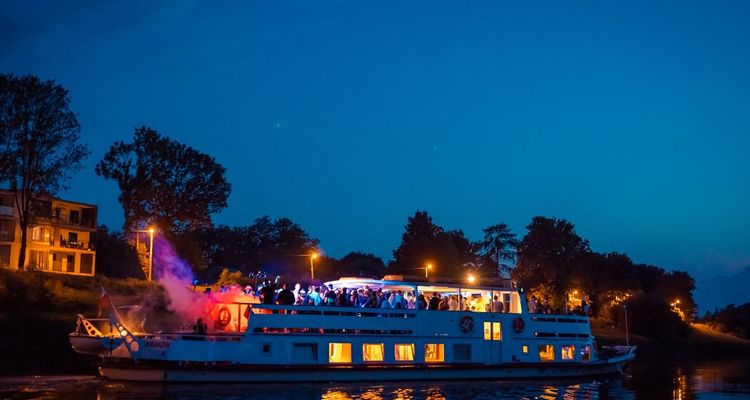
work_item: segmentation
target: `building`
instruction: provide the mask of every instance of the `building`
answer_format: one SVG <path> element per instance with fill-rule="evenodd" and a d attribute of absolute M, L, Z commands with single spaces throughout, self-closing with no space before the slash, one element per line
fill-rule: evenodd
<path fill-rule="evenodd" d="M 29 225 L 27 234 L 26 267 L 46 272 L 85 276 L 94 276 L 95 268 L 96 254 L 90 242 L 92 233 L 96 231 L 97 223 L 97 207 L 92 205 L 53 198 L 38 202 L 36 214 Z M 0 267 L 17 269 L 21 246 L 21 233 L 18 210 L 15 206 L 13 192 L 0 189 Z"/>

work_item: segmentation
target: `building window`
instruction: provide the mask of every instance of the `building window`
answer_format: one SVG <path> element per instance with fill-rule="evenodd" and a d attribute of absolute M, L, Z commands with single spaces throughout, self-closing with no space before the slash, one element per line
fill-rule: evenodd
<path fill-rule="evenodd" d="M 538 350 L 541 362 L 545 362 L 554 361 L 555 357 L 554 352 L 554 347 L 555 346 L 547 344 L 549 345 L 540 345 L 538 346 Z"/>
<path fill-rule="evenodd" d="M 414 361 L 414 344 L 397 344 L 394 346 L 395 352 L 395 361 Z"/>
<path fill-rule="evenodd" d="M 484 322 L 483 327 L 484 325 L 484 340 L 491 340 L 491 322 Z"/>
<path fill-rule="evenodd" d="M 425 358 L 425 362 L 444 362 L 444 344 L 425 344 L 424 346 Z"/>
<path fill-rule="evenodd" d="M 453 344 L 453 361 L 459 362 L 462 361 L 467 362 L 471 361 L 471 344 Z"/>
<path fill-rule="evenodd" d="M 329 343 L 329 363 L 351 363 L 351 343 Z"/>
<path fill-rule="evenodd" d="M 93 255 L 91 254 L 81 254 L 80 259 L 81 257 L 80 272 L 80 273 L 85 274 L 93 275 Z"/>
<path fill-rule="evenodd" d="M 380 362 L 384 361 L 384 345 L 381 343 L 377 344 L 363 344 L 363 362 Z"/>
<path fill-rule="evenodd" d="M 575 346 L 573 345 L 565 345 L 567 346 L 562 346 L 561 351 L 561 358 L 564 360 L 574 360 L 575 358 Z"/>
<path fill-rule="evenodd" d="M 493 322 L 492 324 L 493 336 L 493 340 L 499 341 L 502 340 L 501 327 L 501 323 L 499 322 Z"/>
<path fill-rule="evenodd" d="M 523 345 L 522 347 L 522 351 L 524 354 L 528 353 L 528 347 L 527 345 Z"/>
<path fill-rule="evenodd" d="M 32 240 L 36 242 L 49 243 L 50 241 L 50 229 L 47 227 L 42 227 L 36 226 L 38 227 L 33 227 L 32 232 Z"/>

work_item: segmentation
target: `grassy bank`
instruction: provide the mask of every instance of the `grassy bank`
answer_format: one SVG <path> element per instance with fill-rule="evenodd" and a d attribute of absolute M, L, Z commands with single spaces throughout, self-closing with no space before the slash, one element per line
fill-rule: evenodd
<path fill-rule="evenodd" d="M 686 364 L 703 361 L 733 358 L 750 355 L 750 341 L 735 336 L 714 331 L 704 325 L 698 324 L 693 324 L 686 335 L 678 337 L 651 338 L 632 334 L 629 335 L 630 344 L 638 345 L 637 357 L 635 365 L 657 362 L 675 364 Z M 592 319 L 592 330 L 599 344 L 605 345 L 626 343 L 625 332 L 621 330 L 615 330 L 605 321 Z"/>
<path fill-rule="evenodd" d="M 138 280 L 117 280 L 105 278 L 89 278 L 59 275 L 28 271 L 11 271 L 0 268 L 0 359 L 14 361 L 0 363 L 0 374 L 86 373 L 93 372 L 90 360 L 75 354 L 68 343 L 67 334 L 75 330 L 77 314 L 91 315 L 97 314 L 101 286 L 106 289 L 116 304 L 138 304 L 146 297 L 160 294 L 162 289 L 156 284 Z"/>

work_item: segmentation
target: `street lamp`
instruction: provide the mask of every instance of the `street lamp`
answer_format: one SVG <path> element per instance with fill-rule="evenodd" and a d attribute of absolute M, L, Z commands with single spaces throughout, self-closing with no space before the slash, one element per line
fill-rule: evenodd
<path fill-rule="evenodd" d="M 314 280 L 314 261 L 319 255 L 315 252 L 313 252 L 310 256 L 310 264 L 311 280 Z"/>
<path fill-rule="evenodd" d="M 429 269 L 430 271 L 433 267 L 433 264 L 431 263 L 427 263 L 425 267 L 425 278 L 429 278 Z"/>

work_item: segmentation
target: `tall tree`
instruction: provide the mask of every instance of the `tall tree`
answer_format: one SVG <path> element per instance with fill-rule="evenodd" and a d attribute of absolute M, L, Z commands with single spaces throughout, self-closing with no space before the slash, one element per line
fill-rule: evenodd
<path fill-rule="evenodd" d="M 509 227 L 504 223 L 500 223 L 483 229 L 484 235 L 483 240 L 479 243 L 482 256 L 485 258 L 485 262 L 491 262 L 498 271 L 504 274 L 509 274 L 510 270 L 510 266 L 504 261 L 511 262 L 515 261 L 516 255 L 516 248 L 519 242 L 516 238 L 516 234 L 512 233 Z"/>
<path fill-rule="evenodd" d="M 389 272 L 393 272 L 411 274 L 420 274 L 416 270 L 424 267 L 429 262 L 435 263 L 436 254 L 435 243 L 439 234 L 444 232 L 443 228 L 433 223 L 431 218 L 426 211 L 416 211 L 414 216 L 408 218 L 408 222 L 405 228 L 400 246 L 393 251 L 393 259 L 389 264 Z"/>
<path fill-rule="evenodd" d="M 518 263 L 513 272 L 513 278 L 519 281 L 522 286 L 527 288 L 544 287 L 550 292 L 552 305 L 561 308 L 566 304 L 564 294 L 569 288 L 573 270 L 578 262 L 590 251 L 588 241 L 577 235 L 573 224 L 563 219 L 548 218 L 538 216 L 533 218 L 531 224 L 527 226 L 528 232 L 518 246 Z"/>
<path fill-rule="evenodd" d="M 19 212 L 19 223 L 21 230 L 21 246 L 17 268 L 24 268 L 26 261 L 27 231 L 35 216 L 45 216 L 49 211 L 40 206 L 42 201 L 47 200 L 66 187 L 65 182 L 82 167 L 82 162 L 89 153 L 85 145 L 79 143 L 80 135 L 80 125 L 74 112 L 70 111 L 70 99 L 68 91 L 54 81 L 42 81 L 37 76 L 27 75 L 22 77 L 0 74 L 0 181 L 8 182 L 14 195 L 14 203 Z"/>
<path fill-rule="evenodd" d="M 432 218 L 424 211 L 417 211 L 413 217 L 409 217 L 400 246 L 393 253 L 394 257 L 388 265 L 389 273 L 397 273 L 419 275 L 424 274 L 424 269 L 428 263 L 435 267 L 429 274 L 436 276 L 449 277 L 462 277 L 466 270 L 465 265 L 472 263 L 476 260 L 475 247 L 465 236 L 463 232 L 459 230 L 447 231 L 432 222 Z"/>
<path fill-rule="evenodd" d="M 108 180 L 116 180 L 121 192 L 119 197 L 125 216 L 124 230 L 128 231 L 142 228 L 146 225 L 154 224 L 169 232 L 178 233 L 212 225 L 210 215 L 226 207 L 231 187 L 225 178 L 226 169 L 216 162 L 214 158 L 160 134 L 148 127 L 136 128 L 132 143 L 115 142 L 96 167 L 96 174 Z"/>

